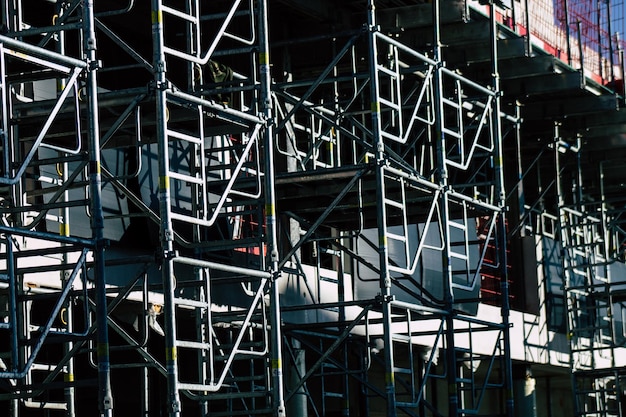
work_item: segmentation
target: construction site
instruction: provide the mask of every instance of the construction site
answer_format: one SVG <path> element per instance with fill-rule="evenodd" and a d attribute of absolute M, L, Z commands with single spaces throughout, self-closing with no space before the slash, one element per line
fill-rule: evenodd
<path fill-rule="evenodd" d="M 622 0 L 2 0 L 0 18 L 0 408 L 7 417 L 209 417 L 229 416 L 296 417 L 468 417 L 626 417 L 626 98 L 625 75 L 626 3 Z"/>

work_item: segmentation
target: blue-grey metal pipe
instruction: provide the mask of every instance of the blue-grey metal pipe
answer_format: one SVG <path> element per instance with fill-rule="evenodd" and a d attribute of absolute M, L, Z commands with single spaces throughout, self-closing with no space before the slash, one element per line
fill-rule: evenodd
<path fill-rule="evenodd" d="M 570 26 L 569 7 L 569 0 L 564 0 L 563 3 L 564 9 L 565 23 L 565 28 L 567 59 L 568 65 L 570 66 L 572 65 L 571 46 L 571 30 Z"/>
<path fill-rule="evenodd" d="M 14 235 L 43 240 L 48 240 L 54 242 L 65 244 L 73 244 L 89 248 L 93 247 L 93 241 L 87 239 L 72 237 L 66 237 L 50 233 L 36 231 L 9 227 L 8 226 L 0 225 L 0 233 L 10 235 Z"/>
<path fill-rule="evenodd" d="M 271 93 L 271 83 L 269 35 L 268 0 L 260 0 L 258 4 L 259 66 L 259 79 L 260 83 L 259 98 L 259 111 L 266 122 L 264 142 L 265 176 L 265 222 L 267 234 L 267 250 L 268 254 L 267 265 L 272 275 L 272 279 L 270 283 L 270 321 L 272 386 L 273 402 L 272 407 L 274 416 L 280 417 L 285 416 L 285 401 L 282 364 L 282 340 L 280 302 L 277 280 L 280 276 L 277 230 L 275 176 L 274 157 L 274 121 L 272 112 Z"/>
<path fill-rule="evenodd" d="M 20 52 L 27 54 L 31 54 L 38 57 L 48 59 L 60 64 L 70 67 L 85 68 L 87 67 L 87 63 L 83 61 L 62 55 L 56 52 L 35 46 L 0 34 L 0 43 L 10 47 Z M 89 2 L 93 4 L 93 1 Z"/>
<path fill-rule="evenodd" d="M 172 98 L 178 98 L 183 102 L 197 104 L 215 111 L 219 115 L 227 116 L 233 119 L 238 119 L 242 123 L 246 123 L 253 124 L 262 123 L 263 121 L 260 117 L 248 114 L 235 109 L 228 108 L 210 101 L 181 91 L 168 91 L 167 95 Z"/>
<path fill-rule="evenodd" d="M 76 412 L 75 401 L 76 397 L 75 387 L 69 384 L 64 390 L 66 410 L 66 417 L 75 417 Z M 60 234 L 64 236 L 70 236 L 70 207 L 66 206 L 61 209 L 62 213 L 62 222 L 60 225 Z M 73 304 L 71 299 L 64 301 L 66 312 L 66 318 L 65 325 L 67 333 L 73 333 Z M 67 362 L 64 376 L 64 380 L 70 383 L 74 381 L 74 358 L 72 357 Z M 65 44 L 66 40 L 65 32 L 62 31 L 57 34 L 57 41 L 56 52 L 64 56 L 66 52 Z M 68 175 L 69 163 L 65 160 L 62 164 L 61 178 L 64 185 L 68 182 Z M 57 10 L 59 15 L 59 19 L 66 17 L 65 10 L 65 5 L 57 4 Z M 60 93 L 67 87 L 65 79 L 61 79 L 57 86 L 57 92 Z M 66 353 L 72 351 L 74 341 L 70 340 L 65 343 L 64 349 Z M 63 202 L 70 202 L 69 190 L 67 188 L 63 193 Z M 68 257 L 67 253 L 63 253 L 62 258 L 63 265 L 68 263 Z M 65 271 L 61 271 L 60 278 L 62 283 L 66 282 Z M 82 141 L 79 141 L 78 149 L 80 150 Z M 77 97 L 74 98 L 78 109 Z M 75 93 L 79 92 L 75 86 Z M 87 308 L 83 309 L 86 313 Z M 76 135 L 80 135 L 79 131 Z M 51 37 L 51 34 L 46 35 Z"/>
<path fill-rule="evenodd" d="M 448 313 L 443 319 L 445 323 L 445 360 L 447 371 L 447 377 L 448 417 L 457 417 L 459 412 L 457 369 L 454 326 L 454 297 L 452 279 L 451 249 L 449 227 L 449 204 L 450 192 L 446 158 L 446 137 L 443 131 L 444 110 L 443 99 L 443 76 L 444 70 L 442 60 L 441 27 L 441 0 L 433 0 L 432 5 L 433 37 L 433 59 L 438 63 L 433 74 L 434 130 L 433 139 L 436 152 L 437 183 L 441 190 L 440 199 L 441 220 L 444 231 L 442 238 L 443 247 L 442 254 L 442 277 L 444 292 L 445 309 Z"/>
<path fill-rule="evenodd" d="M 498 40 L 498 32 L 495 2 L 490 2 L 490 30 L 492 73 L 492 88 L 496 94 L 493 106 L 493 134 L 495 146 L 496 196 L 499 209 L 497 223 L 497 236 L 498 260 L 501 290 L 501 311 L 503 330 L 504 382 L 505 396 L 505 409 L 507 417 L 514 417 L 514 409 L 513 386 L 509 319 L 510 314 L 509 289 L 507 263 L 508 263 L 506 246 L 507 240 L 506 217 L 506 191 L 504 177 L 503 156 L 504 158 L 501 119 L 500 81 L 497 44 Z"/>
<path fill-rule="evenodd" d="M 181 256 L 177 256 L 173 258 L 174 263 L 179 263 L 194 266 L 201 268 L 207 268 L 211 270 L 216 270 L 238 274 L 252 277 L 269 279 L 273 275 L 266 271 L 262 271 L 241 267 L 219 263 Z"/>
<path fill-rule="evenodd" d="M 379 284 L 381 296 L 381 306 L 383 318 L 383 338 L 384 346 L 383 353 L 385 369 L 385 390 L 387 417 L 393 417 L 397 416 L 397 406 L 395 380 L 394 352 L 391 314 L 391 279 L 389 271 L 389 265 L 388 254 L 389 250 L 386 235 L 385 175 L 384 168 L 386 158 L 381 123 L 379 90 L 380 84 L 378 76 L 377 59 L 377 33 L 378 29 L 376 19 L 375 4 L 374 0 L 368 0 L 368 36 L 370 60 L 369 60 L 372 121 L 372 131 L 376 155 L 376 194 L 377 224 L 379 239 L 378 245 L 379 261 Z"/>
<path fill-rule="evenodd" d="M 15 275 L 15 261 L 13 255 L 13 241 L 8 235 L 6 238 L 7 268 L 9 287 L 9 324 L 11 331 L 11 371 L 16 372 L 18 368 L 18 338 L 17 315 L 17 278 Z"/>
<path fill-rule="evenodd" d="M 0 135 L 0 139 L 2 144 L 2 159 L 3 165 L 0 173 L 0 177 L 6 177 L 10 176 L 11 170 L 10 155 L 11 153 L 9 143 L 10 137 L 9 132 L 10 130 L 9 125 L 8 98 L 10 93 L 7 88 L 2 88 L 0 94 L 0 98 L 2 101 L 0 104 L 0 109 L 2 112 L 1 121 L 3 130 Z M 6 76 L 4 49 L 0 47 L 0 79 L 4 80 Z"/>
<path fill-rule="evenodd" d="M 605 80 L 603 68 L 603 56 L 602 33 L 602 0 L 597 0 L 596 5 L 596 24 L 595 26 L 597 30 L 597 45 L 598 69 L 598 73 L 603 81 Z"/>
<path fill-rule="evenodd" d="M 608 0 L 606 2 L 607 11 L 606 12 L 607 31 L 608 35 L 608 49 L 609 59 L 610 77 L 609 82 L 615 82 L 616 78 L 614 64 L 615 66 L 615 61 L 613 44 L 612 23 L 611 2 Z"/>
<path fill-rule="evenodd" d="M 525 22 L 524 22 L 526 29 L 526 34 L 524 39 L 525 41 L 525 52 L 526 56 L 531 56 L 532 52 L 531 34 L 530 21 L 529 0 L 524 0 L 524 17 Z"/>
<path fill-rule="evenodd" d="M 579 70 L 583 75 L 585 72 L 585 66 L 584 59 L 585 59 L 583 50 L 582 31 L 582 23 L 579 19 L 576 23 L 577 25 L 577 37 L 579 54 L 580 64 Z"/>
<path fill-rule="evenodd" d="M 161 255 L 161 267 L 164 301 L 165 349 L 167 375 L 168 415 L 172 417 L 180 417 L 181 410 L 179 388 L 176 340 L 176 321 L 174 267 L 172 258 L 174 253 L 173 248 L 174 235 L 172 221 L 169 170 L 169 148 L 166 130 L 167 126 L 167 97 L 168 83 L 166 77 L 166 62 L 164 50 L 163 15 L 163 5 L 161 0 L 152 0 L 153 63 L 156 89 L 156 134 L 158 150 L 159 195 Z"/>
<path fill-rule="evenodd" d="M 96 294 L 97 339 L 99 407 L 101 416 L 108 417 L 113 416 L 113 403 L 110 378 L 109 342 L 107 320 L 107 307 L 104 244 L 104 217 L 102 203 L 102 190 L 99 121 L 97 74 L 98 64 L 96 57 L 97 48 L 95 31 L 94 8 L 93 0 L 84 0 L 83 5 L 83 51 L 85 55 L 87 68 L 87 84 L 89 155 L 89 175 L 90 201 L 92 238 L 95 246 L 93 251 Z"/>
<path fill-rule="evenodd" d="M 622 85 L 622 91 L 617 92 L 622 95 L 622 100 L 626 105 L 626 66 L 624 63 L 624 49 L 620 45 L 619 50 L 619 70 L 621 75 Z M 619 47 L 619 43 L 618 41 L 618 45 Z"/>

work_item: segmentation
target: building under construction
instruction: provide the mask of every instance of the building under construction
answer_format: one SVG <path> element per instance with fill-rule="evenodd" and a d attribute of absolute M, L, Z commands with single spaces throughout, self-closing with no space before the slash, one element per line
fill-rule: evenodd
<path fill-rule="evenodd" d="M 382 416 L 593 416 L 626 416 L 626 111 L 624 44 L 626 5 L 623 0 L 183 0 L 2 0 L 0 33 L 0 406 L 9 417 Z"/>

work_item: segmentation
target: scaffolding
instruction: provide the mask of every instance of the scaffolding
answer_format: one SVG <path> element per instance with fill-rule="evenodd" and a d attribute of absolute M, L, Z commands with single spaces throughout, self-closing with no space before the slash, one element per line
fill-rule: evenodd
<path fill-rule="evenodd" d="M 525 171 L 544 180 L 524 158 L 538 148 L 522 149 L 523 117 L 534 117 L 523 108 L 527 97 L 552 92 L 518 80 L 558 66 L 554 57 L 532 52 L 527 24 L 516 24 L 516 6 L 495 2 L 350 0 L 320 27 L 301 25 L 311 17 L 333 13 L 301 2 L 254 0 L 124 2 L 42 1 L 37 11 L 21 0 L 3 2 L 0 42 L 1 146 L 0 178 L 1 296 L 0 400 L 9 404 L 11 417 L 64 413 L 69 417 L 95 412 L 111 417 L 120 406 L 143 415 L 194 416 L 304 416 L 309 415 L 514 416 L 511 303 L 518 303 L 511 274 L 511 239 L 546 234 L 532 223 L 549 212 L 542 187 L 532 196 Z M 554 123 L 549 145 L 542 146 L 535 161 L 552 158 L 557 174 L 549 188 L 558 198 L 554 220 L 562 249 L 570 365 L 578 415 L 618 416 L 621 374 L 615 323 L 603 321 L 621 301 L 610 279 L 623 242 L 618 213 L 605 192 L 593 206 L 578 197 L 567 202 L 561 154 L 580 154 Z M 560 80 L 549 86 L 579 91 L 587 87 L 578 70 L 562 68 L 538 75 Z M 513 142 L 517 143 L 515 172 L 504 170 Z M 503 16 L 514 14 L 512 31 Z M 584 188 L 582 174 L 577 179 L 576 191 Z"/>

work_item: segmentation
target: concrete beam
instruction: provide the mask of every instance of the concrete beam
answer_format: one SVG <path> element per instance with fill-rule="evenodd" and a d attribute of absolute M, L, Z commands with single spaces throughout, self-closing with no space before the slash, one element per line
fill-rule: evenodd
<path fill-rule="evenodd" d="M 616 96 L 590 96 L 572 97 L 568 97 L 557 99 L 532 101 L 525 104 L 523 108 L 523 116 L 524 120 L 557 120 L 565 118 L 570 118 L 574 116 L 588 115 L 598 113 L 614 112 L 618 110 L 618 101 Z M 569 120 L 564 123 L 569 125 Z M 575 119 L 576 125 L 580 125 Z M 582 126 L 576 127 L 581 129 Z"/>
<path fill-rule="evenodd" d="M 572 93 L 581 92 L 585 86 L 585 81 L 583 75 L 577 71 L 572 73 L 552 74 L 541 75 L 507 80 L 503 80 L 502 84 L 505 100 L 514 97 L 517 99 L 522 99 L 527 97 L 560 93 Z"/>
<path fill-rule="evenodd" d="M 391 8 L 380 10 L 377 15 L 378 23 L 384 31 L 389 30 L 400 29 L 404 30 L 432 26 L 432 3 L 424 3 L 408 6 Z M 465 6 L 463 1 L 454 1 L 446 2 L 446 6 L 441 11 L 440 20 L 443 24 L 463 21 L 465 16 Z"/>

